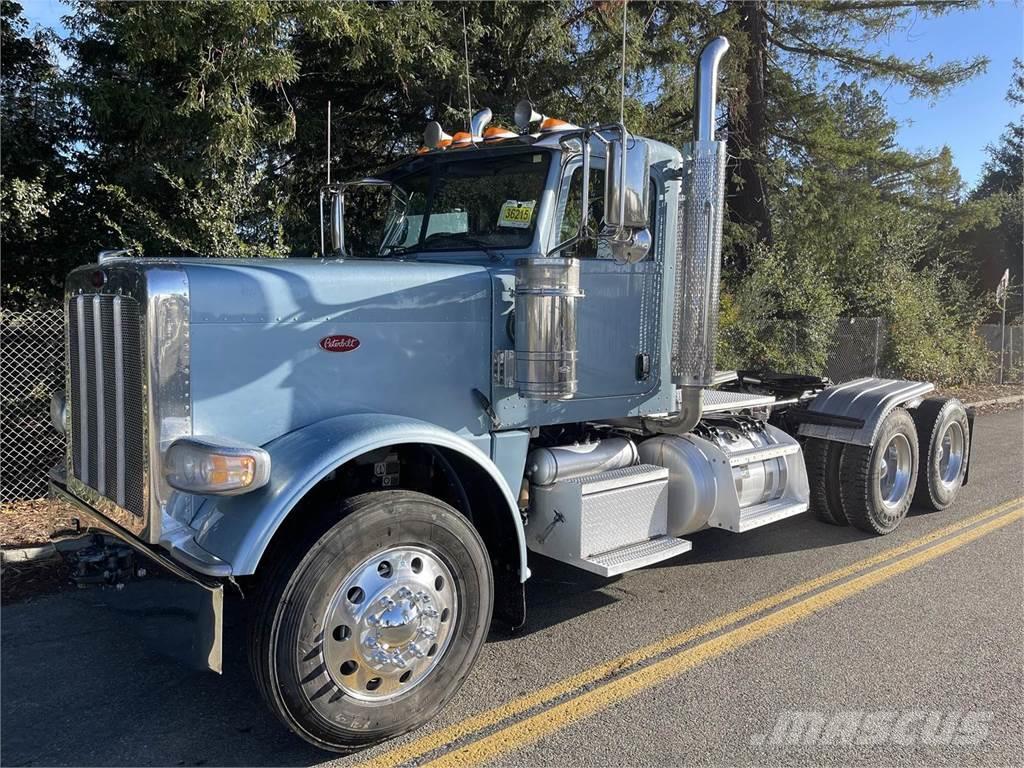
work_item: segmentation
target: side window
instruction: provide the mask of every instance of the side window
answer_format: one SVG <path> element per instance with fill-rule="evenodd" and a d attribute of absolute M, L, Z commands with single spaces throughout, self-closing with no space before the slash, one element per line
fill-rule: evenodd
<path fill-rule="evenodd" d="M 575 235 L 579 228 L 581 209 L 582 179 L 582 167 L 577 167 L 573 172 L 559 232 L 559 242 L 563 242 Z M 590 225 L 597 231 L 604 223 L 604 176 L 603 169 L 595 167 L 591 169 L 589 194 L 590 202 Z M 581 258 L 612 258 L 607 246 L 601 242 L 587 241 L 573 246 L 574 256 Z M 657 199 L 657 183 L 650 179 L 648 227 L 653 237 L 655 235 Z"/>
<path fill-rule="evenodd" d="M 583 168 L 578 166 L 573 172 L 570 182 L 568 195 L 559 235 L 559 241 L 563 241 L 575 235 L 579 228 L 581 213 L 582 180 Z M 603 169 L 592 168 L 589 181 L 590 217 L 590 225 L 597 230 L 603 223 L 604 213 L 604 180 Z M 594 243 L 590 242 L 577 245 L 577 257 L 594 257 Z"/>

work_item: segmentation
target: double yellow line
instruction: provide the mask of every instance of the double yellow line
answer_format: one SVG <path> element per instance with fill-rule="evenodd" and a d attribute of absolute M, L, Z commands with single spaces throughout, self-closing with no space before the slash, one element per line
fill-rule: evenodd
<path fill-rule="evenodd" d="M 527 695 L 390 750 L 364 764 L 368 768 L 398 766 L 469 737 L 557 699 L 570 696 L 567 700 L 513 723 L 463 747 L 454 748 L 428 765 L 433 766 L 476 765 L 521 747 L 639 693 L 671 677 L 778 630 L 886 580 L 936 558 L 1024 517 L 1020 497 L 908 542 L 783 591 L 552 684 Z M 773 612 L 661 659 L 590 690 L 584 688 L 681 647 L 776 607 Z M 837 585 L 779 609 L 784 604 L 839 581 Z"/>

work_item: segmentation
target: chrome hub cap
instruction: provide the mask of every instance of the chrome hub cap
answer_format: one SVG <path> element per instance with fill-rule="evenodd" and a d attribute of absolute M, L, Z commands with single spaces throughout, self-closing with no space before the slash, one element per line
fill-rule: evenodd
<path fill-rule="evenodd" d="M 428 675 L 443 656 L 457 619 L 458 600 L 451 571 L 436 554 L 418 547 L 398 547 L 381 552 L 366 560 L 345 578 L 329 605 L 325 619 L 324 650 L 329 674 L 339 687 L 354 698 L 377 701 L 394 697 L 411 689 Z"/>
<path fill-rule="evenodd" d="M 905 435 L 897 433 L 889 441 L 879 452 L 879 466 L 878 479 L 880 495 L 885 506 L 891 508 L 898 507 L 906 496 L 909 490 L 912 471 L 912 454 L 910 444 Z"/>
<path fill-rule="evenodd" d="M 948 489 L 955 488 L 958 483 L 964 458 L 964 435 L 961 424 L 954 422 L 949 424 L 943 434 L 937 455 L 939 478 L 942 485 Z"/>

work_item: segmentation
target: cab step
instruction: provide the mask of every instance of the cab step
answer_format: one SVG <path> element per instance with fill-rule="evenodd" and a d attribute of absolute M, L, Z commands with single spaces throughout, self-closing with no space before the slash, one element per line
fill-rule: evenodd
<path fill-rule="evenodd" d="M 648 540 L 628 545 L 586 558 L 581 559 L 575 563 L 579 568 L 607 577 L 613 576 L 650 565 L 689 552 L 692 548 L 692 543 L 688 540 L 666 536 L 661 536 Z"/>

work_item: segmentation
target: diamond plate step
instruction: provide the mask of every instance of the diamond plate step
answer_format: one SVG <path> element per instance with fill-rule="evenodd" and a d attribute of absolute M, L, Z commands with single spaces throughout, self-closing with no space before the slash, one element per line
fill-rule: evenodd
<path fill-rule="evenodd" d="M 688 540 L 665 536 L 661 536 L 652 539 L 622 547 L 576 561 L 574 564 L 583 569 L 608 577 L 647 566 L 690 551 L 693 544 Z"/>
<path fill-rule="evenodd" d="M 708 413 L 737 411 L 749 408 L 769 406 L 774 403 L 776 398 L 770 395 L 758 395 L 758 394 L 710 389 L 703 389 L 703 412 Z"/>

